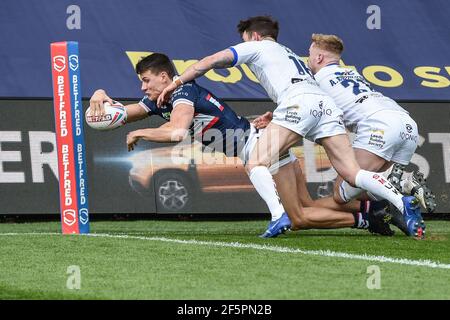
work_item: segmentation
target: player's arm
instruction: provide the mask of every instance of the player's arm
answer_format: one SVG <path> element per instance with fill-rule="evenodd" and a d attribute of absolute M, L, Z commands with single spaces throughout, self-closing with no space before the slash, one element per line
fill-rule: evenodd
<path fill-rule="evenodd" d="M 194 110 L 193 106 L 187 104 L 179 103 L 171 114 L 170 121 L 157 128 L 140 129 L 135 131 L 130 132 L 127 136 L 128 151 L 134 150 L 134 147 L 139 139 L 156 142 L 181 142 L 188 134 L 188 130 L 192 123 L 194 115 Z"/>
<path fill-rule="evenodd" d="M 230 67 L 233 65 L 234 56 L 232 51 L 230 49 L 226 49 L 206 57 L 202 59 L 196 63 L 187 68 L 184 73 L 180 75 L 179 79 L 183 83 L 193 80 L 203 75 L 207 72 L 212 69 L 218 69 Z"/>
<path fill-rule="evenodd" d="M 124 105 L 127 113 L 127 123 L 133 122 L 136 121 L 141 120 L 149 116 L 148 111 L 145 110 L 139 103 L 135 103 L 135 104 Z"/>
<path fill-rule="evenodd" d="M 108 96 L 106 92 L 102 88 L 95 91 L 90 100 L 90 109 L 91 107 L 90 115 L 101 115 L 105 113 L 104 106 L 104 102 L 108 102 L 114 105 L 114 100 Z M 149 116 L 148 111 L 143 108 L 139 103 L 125 105 L 125 109 L 127 114 L 127 123 L 136 121 L 141 120 Z"/>
<path fill-rule="evenodd" d="M 212 69 L 216 69 L 225 68 L 233 66 L 234 56 L 233 52 L 229 49 L 226 49 L 206 57 L 202 59 L 196 63 L 187 68 L 185 72 L 177 79 L 172 82 L 169 86 L 164 89 L 158 98 L 157 105 L 160 106 L 169 99 L 170 96 L 176 88 L 184 83 L 191 81 L 203 75 L 207 72 Z"/>

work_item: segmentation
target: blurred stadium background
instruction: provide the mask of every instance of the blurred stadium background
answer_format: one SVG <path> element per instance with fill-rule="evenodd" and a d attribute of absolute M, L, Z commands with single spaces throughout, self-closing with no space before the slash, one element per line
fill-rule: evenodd
<path fill-rule="evenodd" d="M 450 211 L 450 60 L 450 3 L 445 0 L 381 0 L 253 1 L 229 0 L 224 2 L 201 0 L 96 0 L 55 1 L 3 0 L 0 4 L 0 214 L 2 221 L 29 220 L 44 216 L 59 220 L 58 180 L 49 44 L 58 41 L 78 41 L 80 53 L 81 89 L 86 110 L 91 95 L 98 88 L 104 88 L 110 96 L 124 103 L 141 100 L 140 83 L 133 67 L 139 58 L 153 52 L 163 52 L 170 56 L 179 73 L 204 56 L 241 41 L 235 27 L 239 20 L 254 15 L 271 15 L 280 22 L 279 41 L 306 59 L 312 33 L 335 33 L 344 40 L 345 49 L 341 63 L 357 68 L 376 89 L 399 102 L 418 123 L 420 136 L 419 146 L 408 169 L 421 169 L 436 195 L 438 204 L 435 214 L 423 218 L 445 219 Z M 140 143 L 134 152 L 128 154 L 125 141 L 127 131 L 161 124 L 159 119 L 150 119 L 109 132 L 97 132 L 85 126 L 88 168 L 89 207 L 92 219 L 116 215 L 142 218 L 167 217 L 166 213 L 188 216 L 200 213 L 203 217 L 240 218 L 269 218 L 267 208 L 254 190 L 241 165 L 224 162 L 198 145 L 182 151 L 177 166 L 168 161 L 172 145 Z M 369 235 L 358 231 L 305 233 L 306 236 L 323 238 L 322 247 L 313 246 L 314 241 L 307 241 L 302 245 L 358 253 L 389 254 L 400 258 L 440 260 L 449 263 L 448 238 L 450 232 L 448 222 L 437 221 L 427 243 L 409 246 L 403 236 L 395 237 L 395 241 L 382 240 L 386 251 L 376 247 Z M 51 237 L 36 247 L 34 254 L 13 256 L 16 262 L 0 264 L 0 298 L 208 298 L 209 290 L 189 295 L 189 286 L 165 292 L 163 283 L 155 287 L 161 294 L 134 293 L 129 295 L 100 294 L 94 290 L 87 296 L 64 293 L 65 287 L 52 287 L 52 274 L 61 272 L 73 257 L 61 257 L 46 274 L 47 291 L 28 286 L 26 277 L 13 272 L 14 266 L 50 248 L 55 239 Z M 241 66 L 223 70 L 210 71 L 197 82 L 225 100 L 240 114 L 250 118 L 274 108 L 248 68 Z M 147 229 L 133 225 L 92 225 L 93 232 L 175 236 L 185 239 L 200 235 L 200 240 L 262 242 L 254 236 L 264 229 L 265 221 L 256 224 L 217 227 L 201 222 L 195 226 L 142 223 Z M 335 173 L 321 148 L 308 141 L 296 147 L 295 153 L 302 161 L 311 194 L 316 198 L 330 195 Z M 404 296 L 398 284 L 384 295 L 370 296 L 366 291 L 354 291 L 344 286 L 350 298 L 418 298 L 420 293 L 414 291 L 414 280 Z M 298 292 L 291 286 L 286 295 L 272 295 L 259 287 L 256 298 L 341 298 L 337 282 L 331 295 L 309 294 L 307 290 Z M 46 225 L 1 224 L 1 233 L 59 232 L 57 222 Z M 30 243 L 24 239 L 0 237 L 2 259 Z M 237 291 L 223 283 L 209 297 L 216 298 L 253 298 L 241 290 Z M 427 297 L 450 298 L 448 285 L 435 292 L 432 282 Z M 297 246 L 296 235 L 291 234 L 276 245 Z M 151 263 L 138 245 L 134 257 L 144 264 Z M 448 278 L 448 271 L 439 270 L 426 276 Z M 124 280 L 119 277 L 109 291 L 115 293 Z M 416 253 L 433 249 L 433 240 L 438 248 L 424 257 Z M 236 261 L 228 261 L 231 270 L 240 264 Z M 68 244 L 62 239 L 55 242 L 62 248 Z M 79 244 L 95 251 L 95 244 Z M 107 239 L 102 239 L 103 250 L 108 250 Z M 362 238 L 360 245 L 348 240 Z M 394 251 L 400 240 L 402 251 Z M 196 264 L 205 264 L 204 260 L 197 257 Z M 94 255 L 84 263 L 94 263 Z M 72 240 L 90 242 L 98 239 Z M 83 260 L 80 252 L 74 258 Z M 292 265 L 286 272 L 295 272 Z M 341 241 L 343 245 L 330 244 Z"/>

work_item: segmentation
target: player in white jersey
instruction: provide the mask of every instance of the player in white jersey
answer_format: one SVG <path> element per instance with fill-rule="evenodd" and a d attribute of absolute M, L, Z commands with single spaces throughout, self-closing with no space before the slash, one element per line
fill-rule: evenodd
<path fill-rule="evenodd" d="M 204 58 L 192 65 L 175 81 L 162 92 L 158 99 L 158 104 L 163 104 L 177 87 L 202 75 L 214 68 L 224 68 L 246 63 L 253 72 L 272 100 L 278 105 L 275 111 L 273 120 L 259 138 L 258 147 L 254 149 L 246 166 L 253 185 L 264 200 L 266 193 L 276 193 L 275 186 L 269 168 L 279 162 L 279 156 L 303 137 L 319 143 L 324 147 L 333 166 L 350 186 L 359 187 L 381 198 L 389 200 L 401 212 L 410 236 L 422 238 L 423 232 L 422 217 L 414 201 L 415 197 L 404 197 L 387 181 L 374 172 L 362 170 L 357 163 L 342 121 L 342 111 L 336 107 L 332 99 L 321 90 L 313 78 L 309 68 L 289 49 L 276 42 L 278 34 L 278 23 L 269 17 L 253 17 L 239 23 L 238 28 L 244 42 Z M 294 186 L 285 191 L 282 184 L 278 188 L 284 206 L 292 221 L 292 229 L 298 228 L 298 217 L 304 209 L 298 201 L 298 189 Z M 272 227 L 274 235 L 280 233 L 289 227 L 276 220 Z M 279 141 L 273 141 L 274 136 Z M 295 179 L 294 171 L 291 176 Z M 257 150 L 263 150 L 262 154 Z"/>
<path fill-rule="evenodd" d="M 432 192 L 425 183 L 421 172 L 405 173 L 406 179 L 400 180 L 403 166 L 408 164 L 417 146 L 418 133 L 415 121 L 409 116 L 408 112 L 391 99 L 372 89 L 370 85 L 357 71 L 339 65 L 343 46 L 342 40 L 333 35 L 313 34 L 308 64 L 313 72 L 316 80 L 324 91 L 332 97 L 336 104 L 344 113 L 344 122 L 347 129 L 356 135 L 353 144 L 357 161 L 363 169 L 380 172 L 390 167 L 386 177 L 397 178 L 398 188 L 403 193 L 409 195 L 415 195 L 429 212 L 433 211 L 436 206 Z M 330 197 L 313 201 L 306 189 L 304 178 L 300 178 L 301 189 L 305 191 L 301 195 L 301 201 L 304 206 L 321 206 L 333 209 L 343 210 L 338 203 L 357 196 L 363 191 L 355 188 L 340 188 L 343 178 L 338 178 L 335 186 L 337 195 L 341 194 L 342 199 Z M 266 126 L 271 117 L 270 113 L 256 119 L 258 129 Z M 379 204 L 372 202 L 370 206 L 384 206 L 383 202 Z M 345 194 L 342 190 L 350 190 L 349 194 Z M 406 229 L 400 224 L 401 229 Z M 391 163 L 395 164 L 391 168 Z M 365 223 L 363 219 L 360 223 Z"/>
<path fill-rule="evenodd" d="M 372 89 L 369 83 L 355 70 L 339 65 L 343 48 L 343 41 L 334 35 L 313 34 L 308 63 L 316 80 L 324 91 L 332 97 L 336 104 L 344 113 L 344 123 L 348 130 L 355 133 L 353 144 L 357 161 L 363 169 L 379 172 L 387 170 L 393 163 L 398 164 L 392 175 L 401 168 L 409 163 L 417 147 L 418 132 L 416 122 L 410 117 L 408 112 L 391 99 Z M 433 211 L 436 206 L 433 195 L 422 179 L 421 174 L 409 174 L 408 178 L 398 182 L 398 186 L 401 191 L 408 194 L 412 191 L 429 212 Z M 350 187 L 340 188 L 339 194 L 342 201 L 357 197 L 363 191 L 359 189 Z M 338 178 L 336 186 L 341 186 L 342 179 Z"/>

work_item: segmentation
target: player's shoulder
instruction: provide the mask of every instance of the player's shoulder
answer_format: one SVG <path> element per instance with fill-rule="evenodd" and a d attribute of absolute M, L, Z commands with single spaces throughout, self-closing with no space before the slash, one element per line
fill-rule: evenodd
<path fill-rule="evenodd" d="M 188 82 L 187 82 L 178 87 L 174 92 L 180 92 L 192 90 L 197 89 L 199 87 L 195 81 L 193 80 Z"/>
<path fill-rule="evenodd" d="M 353 67 L 350 67 L 341 65 L 337 65 L 336 67 L 332 69 L 336 74 L 337 71 L 337 73 L 345 75 L 357 75 L 359 74 L 357 70 Z"/>
<path fill-rule="evenodd" d="M 344 66 L 340 65 L 336 63 L 328 65 L 321 69 L 322 70 L 328 73 L 343 72 L 347 72 L 349 69 Z"/>
<path fill-rule="evenodd" d="M 149 95 L 145 95 L 139 102 L 138 104 L 146 110 L 149 115 L 152 114 L 157 114 L 158 109 L 155 101 L 149 100 L 151 99 L 147 96 Z"/>
<path fill-rule="evenodd" d="M 251 52 L 256 53 L 261 51 L 265 49 L 267 49 L 267 41 L 249 41 L 245 42 L 242 42 L 237 44 L 230 47 L 230 49 L 234 50 L 238 52 L 251 53 Z"/>
<path fill-rule="evenodd" d="M 196 91 L 198 86 L 196 84 L 194 81 L 190 81 L 190 82 L 185 83 L 180 86 L 176 88 L 172 95 L 172 97 L 175 97 L 183 95 L 191 94 Z"/>
<path fill-rule="evenodd" d="M 192 81 L 185 83 L 180 86 L 172 93 L 170 103 L 175 104 L 180 101 L 185 101 L 189 103 L 190 104 L 195 103 L 198 97 L 199 93 L 199 86 L 194 82 L 196 81 Z"/>
<path fill-rule="evenodd" d="M 326 66 L 322 68 L 316 73 L 315 78 L 322 78 L 330 76 L 338 77 L 341 76 L 350 75 L 354 74 L 354 70 L 351 68 L 337 64 L 332 64 Z"/>
<path fill-rule="evenodd" d="M 141 99 L 140 103 L 142 103 L 146 105 L 146 106 L 150 108 L 154 106 L 156 107 L 156 102 L 151 100 L 150 99 L 148 95 L 146 95 Z"/>

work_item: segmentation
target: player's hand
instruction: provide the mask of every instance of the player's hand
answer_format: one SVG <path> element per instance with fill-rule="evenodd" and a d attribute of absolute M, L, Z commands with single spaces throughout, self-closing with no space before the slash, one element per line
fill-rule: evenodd
<path fill-rule="evenodd" d="M 90 107 L 91 109 L 90 114 L 94 116 L 98 116 L 103 115 L 105 114 L 105 110 L 103 104 L 106 101 L 113 105 L 114 101 L 108 96 L 104 90 L 100 89 L 95 91 L 90 100 Z"/>
<path fill-rule="evenodd" d="M 272 121 L 273 117 L 273 116 L 272 112 L 266 112 L 266 113 L 260 116 L 253 120 L 253 125 L 258 129 L 262 129 L 268 126 L 271 121 Z"/>
<path fill-rule="evenodd" d="M 170 97 L 173 92 L 177 87 L 175 83 L 172 82 L 172 83 L 163 90 L 159 96 L 157 100 L 157 106 L 160 107 L 165 103 L 167 103 L 168 102 Z"/>
<path fill-rule="evenodd" d="M 134 146 L 137 145 L 137 140 L 138 142 L 139 138 L 137 135 L 137 131 L 131 131 L 127 136 L 127 140 L 128 152 L 134 150 Z"/>

